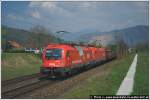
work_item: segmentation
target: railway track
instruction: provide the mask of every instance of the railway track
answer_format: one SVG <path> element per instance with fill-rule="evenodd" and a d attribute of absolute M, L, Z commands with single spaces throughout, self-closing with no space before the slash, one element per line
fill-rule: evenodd
<path fill-rule="evenodd" d="M 44 80 L 46 81 L 39 81 L 35 83 L 30 84 L 17 88 L 4 92 L 2 92 L 2 98 L 8 99 L 17 97 L 18 96 L 23 94 L 34 90 L 39 88 L 48 84 L 52 84 L 56 82 L 54 81 Z"/>
<path fill-rule="evenodd" d="M 28 75 L 27 75 L 19 77 L 12 79 L 4 81 L 2 81 L 1 85 L 2 83 L 2 87 L 7 86 L 9 84 L 11 84 L 23 81 L 30 79 L 35 78 L 39 76 L 39 73 L 34 73 L 36 74 Z"/>
<path fill-rule="evenodd" d="M 48 80 L 44 80 L 40 81 L 39 78 L 39 73 L 35 73 L 37 74 L 28 75 L 20 77 L 17 78 L 4 81 L 2 81 L 2 92 L 1 90 L 2 94 L 2 98 L 14 98 L 18 96 L 33 90 L 41 87 L 47 84 L 51 84 L 55 82 L 56 81 Z"/>

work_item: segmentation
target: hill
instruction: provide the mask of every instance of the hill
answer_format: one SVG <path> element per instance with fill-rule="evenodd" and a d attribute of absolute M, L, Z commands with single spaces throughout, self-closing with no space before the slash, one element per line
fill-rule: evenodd
<path fill-rule="evenodd" d="M 55 37 L 54 35 L 50 34 L 38 34 L 32 33 L 28 31 L 20 29 L 12 28 L 6 26 L 2 26 L 1 30 L 2 48 L 4 48 L 4 45 L 5 47 L 7 41 L 16 41 L 14 42 L 18 43 L 24 47 L 42 47 L 51 42 L 57 42 L 61 39 Z"/>
<path fill-rule="evenodd" d="M 77 40 L 80 41 L 82 40 L 84 42 L 92 42 L 96 40 L 97 38 L 97 40 L 101 40 L 102 44 L 106 45 L 106 44 L 110 43 L 114 43 L 115 41 L 115 37 L 119 34 L 123 37 L 124 41 L 130 46 L 136 45 L 138 43 L 148 43 L 149 39 L 148 36 L 149 38 L 149 27 L 144 25 L 138 25 L 136 26 L 127 28 L 118 30 L 115 30 L 107 32 L 98 32 L 100 33 L 96 32 L 96 33 L 93 32 L 81 35 L 79 39 Z"/>
<path fill-rule="evenodd" d="M 8 41 L 14 41 L 20 44 L 21 46 L 26 47 L 42 47 L 51 42 L 56 42 L 65 40 L 68 41 L 75 41 L 89 42 L 89 43 L 94 41 L 97 40 L 101 40 L 101 43 L 104 45 L 106 45 L 110 43 L 115 43 L 116 37 L 119 33 L 123 38 L 125 42 L 126 42 L 128 46 L 133 46 L 137 44 L 138 43 L 148 43 L 149 39 L 149 27 L 144 25 L 137 25 L 137 26 L 126 28 L 118 30 L 114 30 L 107 32 L 101 32 L 97 30 L 88 29 L 79 31 L 80 32 L 74 33 L 64 34 L 61 38 L 62 39 L 56 38 L 54 34 L 38 34 L 32 33 L 28 31 L 14 28 L 11 28 L 6 26 L 2 26 L 2 49 L 5 45 L 5 42 Z"/>

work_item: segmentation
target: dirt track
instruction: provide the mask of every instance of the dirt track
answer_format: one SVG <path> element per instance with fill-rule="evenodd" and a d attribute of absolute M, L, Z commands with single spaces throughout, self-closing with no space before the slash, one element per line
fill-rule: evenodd
<path fill-rule="evenodd" d="M 61 98 L 62 95 L 67 91 L 73 87 L 79 84 L 82 84 L 82 82 L 90 77 L 98 74 L 101 75 L 107 74 L 110 70 L 109 66 L 110 67 L 109 65 L 108 67 L 106 63 L 105 65 L 101 65 L 97 67 L 81 73 L 65 80 L 63 81 L 57 82 L 57 83 L 52 85 L 48 85 L 39 89 L 33 91 L 29 93 L 27 93 L 16 98 L 24 98 L 28 99 L 35 98 L 33 99 L 48 98 L 46 99 L 51 98 Z"/>

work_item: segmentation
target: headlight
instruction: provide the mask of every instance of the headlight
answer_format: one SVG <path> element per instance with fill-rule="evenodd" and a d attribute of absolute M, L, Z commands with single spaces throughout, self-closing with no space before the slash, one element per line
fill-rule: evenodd
<path fill-rule="evenodd" d="M 55 63 L 49 63 L 49 66 L 55 66 Z"/>

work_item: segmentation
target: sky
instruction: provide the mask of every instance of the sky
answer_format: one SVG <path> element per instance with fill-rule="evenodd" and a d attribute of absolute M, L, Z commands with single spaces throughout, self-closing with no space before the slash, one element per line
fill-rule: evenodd
<path fill-rule="evenodd" d="M 78 32 L 86 30 L 93 30 L 102 31 L 109 31 L 117 29 L 121 29 L 138 25 L 149 25 L 149 19 L 148 21 L 149 15 L 149 5 L 147 1 L 129 1 L 121 2 L 113 1 L 105 2 L 100 1 L 94 2 L 80 1 L 76 2 L 70 1 L 62 2 L 64 1 L 50 2 L 44 2 L 30 1 L 32 2 L 26 1 L 3 1 L 1 5 L 2 6 L 1 11 L 1 15 L 2 25 L 8 25 L 6 26 L 30 30 L 32 26 L 33 27 L 37 25 L 41 25 L 45 27 L 49 30 L 53 32 L 60 31 L 66 31 L 75 33 Z"/>

